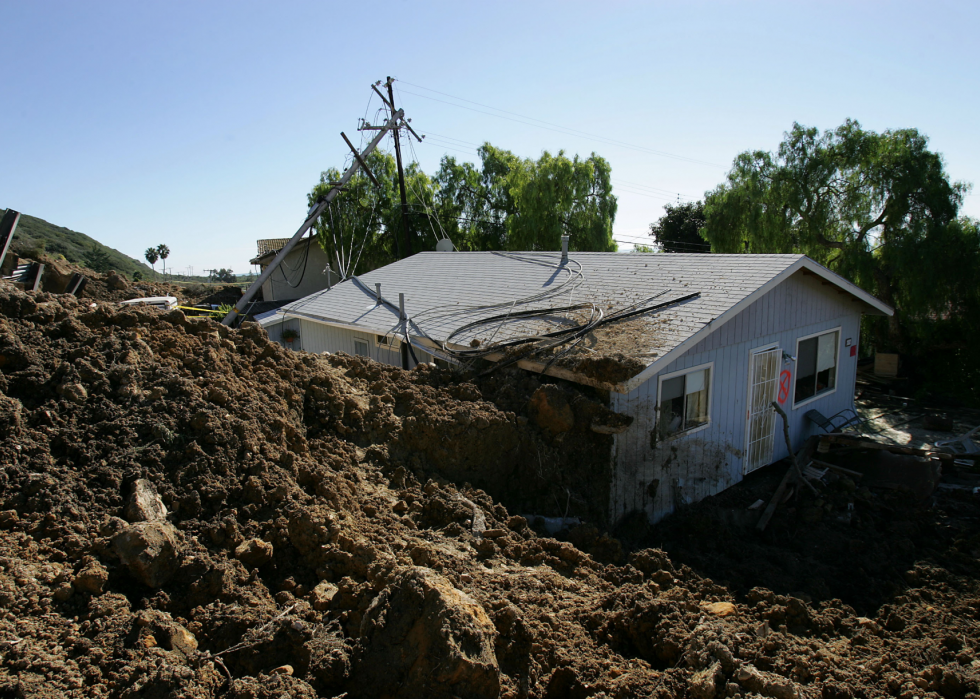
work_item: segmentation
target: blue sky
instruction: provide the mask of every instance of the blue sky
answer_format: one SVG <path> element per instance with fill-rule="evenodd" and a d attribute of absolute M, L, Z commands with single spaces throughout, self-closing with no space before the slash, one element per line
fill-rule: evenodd
<path fill-rule="evenodd" d="M 975 47 L 980 5 L 964 2 L 619 2 L 277 2 L 60 2 L 0 0 L 0 84 L 4 97 L 0 117 L 0 204 L 81 231 L 138 259 L 146 247 L 166 242 L 173 251 L 168 263 L 179 270 L 229 267 L 244 273 L 258 238 L 290 237 L 304 218 L 306 195 L 323 169 L 342 164 L 348 152 L 339 132 L 358 140 L 357 120 L 380 107 L 369 86 L 389 75 L 399 79 L 397 98 L 418 131 L 432 136 L 414 150 L 425 171 L 434 173 L 444 153 L 475 161 L 474 149 L 485 140 L 528 158 L 545 151 L 601 155 L 610 161 L 619 207 L 614 233 L 624 250 L 643 238 L 668 201 L 697 199 L 722 181 L 734 157 L 743 150 L 774 149 L 794 121 L 828 130 L 853 117 L 871 130 L 916 127 L 944 157 L 952 180 L 980 183 L 980 142 L 976 127 L 980 82 Z M 980 218 L 980 199 L 975 191 L 967 197 L 962 213 Z M 513 113 L 561 126 L 558 130 L 519 123 Z"/>

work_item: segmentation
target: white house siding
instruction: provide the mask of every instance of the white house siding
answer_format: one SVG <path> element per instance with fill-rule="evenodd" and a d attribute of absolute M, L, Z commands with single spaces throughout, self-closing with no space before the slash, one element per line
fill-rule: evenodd
<path fill-rule="evenodd" d="M 369 356 L 376 361 L 401 368 L 401 358 L 400 349 L 396 346 L 393 350 L 377 344 L 375 333 L 353 330 L 300 319 L 288 319 L 281 323 L 275 322 L 265 326 L 269 336 L 273 341 L 281 342 L 281 329 L 290 328 L 299 331 L 299 336 L 291 345 L 292 349 L 317 353 L 328 352 L 332 353 L 343 352 L 351 355 L 355 354 L 354 339 L 362 340 L 367 344 Z M 421 363 L 433 361 L 431 355 L 413 347 L 417 359 Z M 409 355 L 410 368 L 416 364 Z"/>
<path fill-rule="evenodd" d="M 611 394 L 611 408 L 636 418 L 629 430 L 615 437 L 610 509 L 612 522 L 633 511 L 644 511 L 652 522 L 658 521 L 681 505 L 695 502 L 741 481 L 746 434 L 749 355 L 752 350 L 774 344 L 795 356 L 797 338 L 840 327 L 838 358 L 837 391 L 794 408 L 792 391 L 783 406 L 789 417 L 791 439 L 796 450 L 813 431 L 803 415 L 812 408 L 828 416 L 853 404 L 857 359 L 844 344 L 849 337 L 854 345 L 858 344 L 862 304 L 816 277 L 798 273 L 783 282 L 629 394 Z M 710 424 L 706 428 L 652 445 L 656 416 L 658 380 L 663 375 L 713 362 L 710 392 Z M 773 462 L 787 456 L 781 421 L 777 416 Z M 795 362 L 780 363 L 780 370 L 789 369 L 795 382 Z"/>

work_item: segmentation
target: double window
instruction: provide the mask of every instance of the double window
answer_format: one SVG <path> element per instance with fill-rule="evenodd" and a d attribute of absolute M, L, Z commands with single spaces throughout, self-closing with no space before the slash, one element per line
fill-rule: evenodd
<path fill-rule="evenodd" d="M 836 387 L 839 338 L 839 329 L 799 339 L 797 343 L 797 361 L 794 400 L 795 404 L 835 391 Z"/>
<path fill-rule="evenodd" d="M 709 404 L 711 373 L 711 364 L 661 377 L 659 388 L 659 416 L 658 427 L 660 439 L 699 428 L 709 423 Z"/>

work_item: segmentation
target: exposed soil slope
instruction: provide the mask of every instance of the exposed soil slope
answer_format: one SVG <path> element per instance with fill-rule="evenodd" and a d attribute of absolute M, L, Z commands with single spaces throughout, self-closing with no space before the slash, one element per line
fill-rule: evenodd
<path fill-rule="evenodd" d="M 252 324 L 237 332 L 178 312 L 130 309 L 0 287 L 0 578 L 0 696 L 239 697 L 442 697 L 823 696 L 940 696 L 959 699 L 977 692 L 980 601 L 975 578 L 938 561 L 917 568 L 902 597 L 865 618 L 836 598 L 813 603 L 757 588 L 738 595 L 653 549 L 638 551 L 621 565 L 603 564 L 570 544 L 541 536 L 466 480 L 508 493 L 514 482 L 555 479 L 577 438 L 575 424 L 593 409 L 570 400 L 571 423 L 556 432 L 526 418 L 528 387 L 502 376 L 480 387 L 428 366 L 409 373 L 347 356 L 323 357 L 285 351 Z M 961 536 L 956 555 L 977 559 L 975 528 Z M 594 532 L 577 536 L 608 555 L 611 546 Z M 539 473 L 528 456 L 543 451 Z M 429 474 L 452 475 L 458 486 Z M 559 466 L 545 470 L 549 453 Z"/>

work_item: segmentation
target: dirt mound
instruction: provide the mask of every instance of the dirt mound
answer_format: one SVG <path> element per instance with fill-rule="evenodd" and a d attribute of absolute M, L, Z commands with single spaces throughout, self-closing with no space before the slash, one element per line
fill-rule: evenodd
<path fill-rule="evenodd" d="M 533 508 L 548 498 L 533 483 L 561 477 L 569 498 L 587 487 L 588 454 L 612 438 L 589 430 L 596 414 L 587 397 L 565 396 L 573 418 L 557 434 L 528 420 L 525 403 L 540 385 L 515 373 L 476 384 L 430 366 L 408 372 L 345 356 L 323 357 L 283 350 L 251 323 L 237 331 L 172 312 L 0 289 L 0 502 L 0 694 L 7 696 L 231 697 L 330 696 L 446 697 L 809 696 L 940 696 L 961 699 L 977 691 L 980 602 L 975 579 L 937 561 L 917 566 L 906 590 L 866 619 L 838 599 L 816 603 L 763 589 L 731 590 L 651 549 L 634 553 L 621 565 L 606 565 L 569 543 L 541 537 L 479 487 L 481 483 Z M 575 534 L 582 544 L 608 549 L 612 541 L 587 526 Z M 955 555 L 976 558 L 980 539 L 959 537 Z M 578 449 L 586 466 L 559 473 Z"/>

